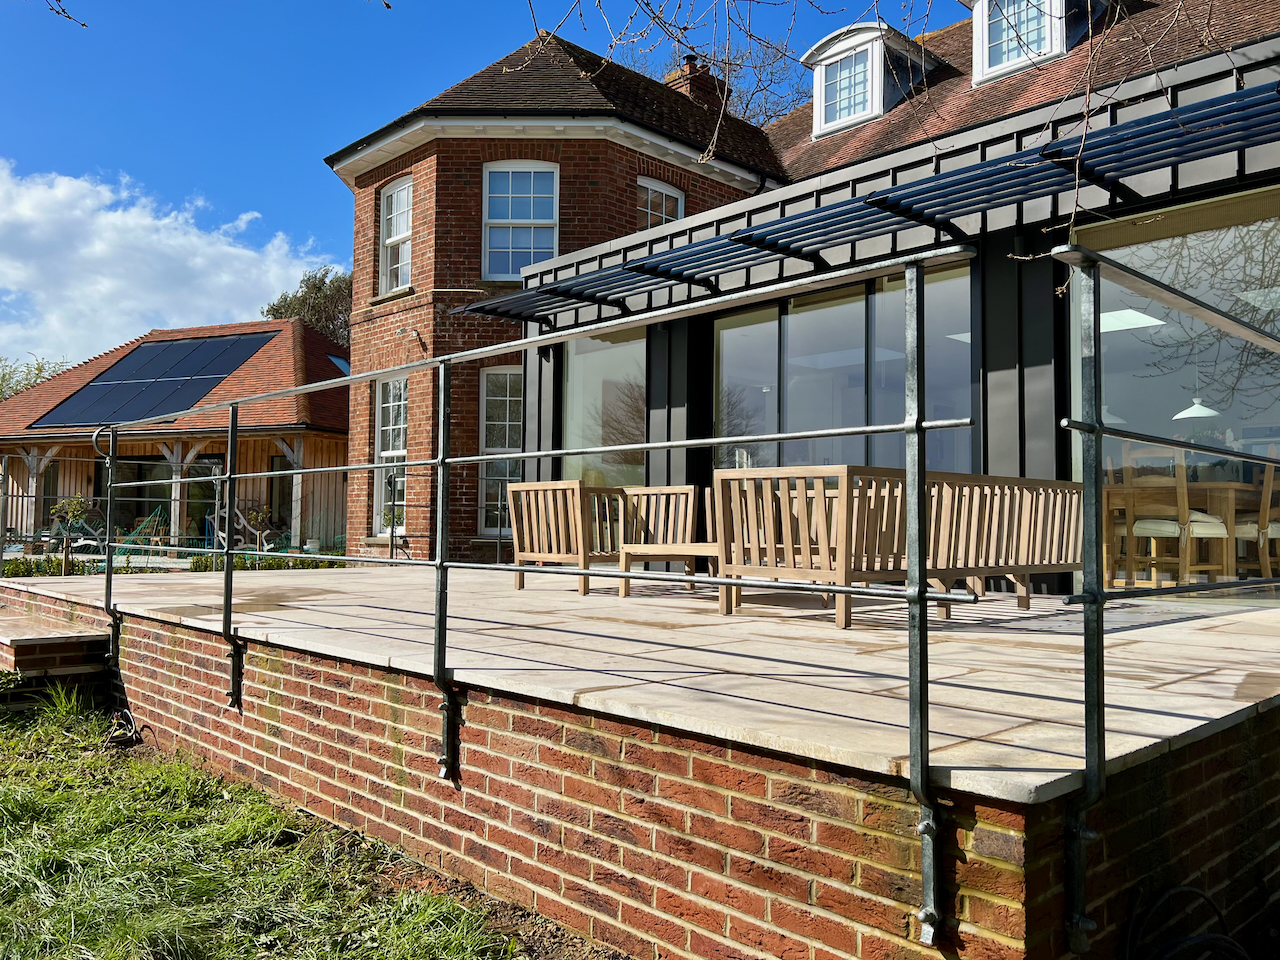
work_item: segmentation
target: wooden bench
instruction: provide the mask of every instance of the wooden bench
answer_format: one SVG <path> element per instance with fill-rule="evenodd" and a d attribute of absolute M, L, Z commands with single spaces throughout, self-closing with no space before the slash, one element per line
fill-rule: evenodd
<path fill-rule="evenodd" d="M 846 466 L 719 470 L 715 472 L 716 513 L 720 532 L 720 575 L 846 585 L 906 580 L 905 471 Z M 1081 484 L 963 474 L 929 473 L 927 576 L 934 587 L 946 591 L 959 581 L 980 592 L 986 577 L 1003 576 L 1017 584 L 1019 608 L 1030 609 L 1030 576 L 1082 569 Z M 836 595 L 836 620 L 844 628 L 851 624 L 850 596 Z M 720 612 L 732 613 L 738 589 L 721 588 Z M 950 606 L 944 603 L 939 608 L 947 616 Z"/>
<path fill-rule="evenodd" d="M 579 480 L 509 483 L 508 498 L 515 565 L 538 564 L 569 564 L 586 571 L 593 564 L 618 563 L 620 536 L 623 524 L 623 489 L 615 487 L 589 487 Z M 589 593 L 589 576 L 579 576 L 579 594 Z M 515 589 L 524 588 L 524 572 L 516 572 Z"/>
<path fill-rule="evenodd" d="M 619 547 L 619 567 L 622 572 L 630 572 L 632 561 L 684 562 L 687 575 L 693 576 L 698 557 L 706 558 L 714 572 L 719 553 L 714 536 L 714 513 L 709 489 L 705 501 L 710 542 L 696 542 L 698 488 L 692 485 L 683 486 L 623 487 L 624 523 L 622 541 Z M 630 596 L 631 580 L 622 577 L 619 581 L 619 597 Z"/>

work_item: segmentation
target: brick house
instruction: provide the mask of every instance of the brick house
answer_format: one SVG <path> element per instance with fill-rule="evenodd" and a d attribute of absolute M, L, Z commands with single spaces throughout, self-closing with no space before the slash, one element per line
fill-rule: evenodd
<path fill-rule="evenodd" d="M 710 161 L 699 162 L 716 132 L 723 86 L 704 67 L 688 61 L 663 84 L 610 62 L 545 32 L 540 37 L 325 160 L 355 193 L 351 365 L 353 375 L 517 338 L 524 333 L 518 323 L 449 312 L 469 302 L 519 287 L 520 270 L 531 263 L 721 206 L 778 184 L 785 175 L 764 132 L 737 118 L 725 117 Z M 351 463 L 418 461 L 434 456 L 435 375 L 418 372 L 351 391 Z M 385 476 L 353 470 L 348 487 L 348 553 L 386 553 L 392 527 L 410 554 L 426 556 L 433 484 L 426 467 L 387 470 Z M 523 389 L 519 354 L 456 371 L 452 396 L 454 456 L 519 448 Z M 450 524 L 453 554 L 492 555 L 506 480 L 520 469 L 514 461 L 481 472 L 472 466 L 454 472 Z"/>

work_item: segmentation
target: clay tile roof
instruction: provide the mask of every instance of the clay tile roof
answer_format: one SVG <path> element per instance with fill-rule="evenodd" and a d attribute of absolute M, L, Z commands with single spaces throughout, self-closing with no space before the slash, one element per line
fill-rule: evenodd
<path fill-rule="evenodd" d="M 929 73 L 927 86 L 900 103 L 880 119 L 813 141 L 812 136 L 812 104 L 804 105 L 766 128 L 792 180 L 801 179 L 1085 93 L 1092 47 L 1085 38 L 1064 56 L 976 87 L 972 85 L 972 21 L 967 19 L 919 39 L 928 51 L 946 62 Z M 1128 3 L 1124 12 L 1114 17 L 1115 5 L 1096 34 L 1093 49 L 1092 86 L 1102 87 L 1167 66 L 1224 50 L 1280 32 L 1280 5 L 1238 0 L 1155 0 Z"/>
<path fill-rule="evenodd" d="M 201 404 L 214 403 L 343 376 L 342 372 L 329 358 L 330 354 L 347 360 L 349 351 L 303 323 L 300 319 L 285 319 L 173 329 L 157 329 L 92 358 L 0 402 L 0 441 L 20 442 L 27 438 L 54 436 L 87 437 L 93 430 L 82 426 L 60 427 L 35 427 L 31 425 L 142 343 L 149 342 L 260 333 L 277 334 L 201 400 Z M 242 406 L 239 419 L 241 428 L 302 427 L 345 433 L 348 428 L 348 388 L 342 387 L 317 393 Z M 203 431 L 227 427 L 227 414 L 222 412 L 184 418 L 139 429 L 149 432 Z"/>
<path fill-rule="evenodd" d="M 716 135 L 715 157 L 781 181 L 787 176 L 765 132 L 748 122 L 704 106 L 660 82 L 619 65 L 554 35 L 545 34 L 446 90 L 376 132 L 326 158 L 331 167 L 377 137 L 421 116 L 606 116 L 628 121 L 702 151 Z"/>

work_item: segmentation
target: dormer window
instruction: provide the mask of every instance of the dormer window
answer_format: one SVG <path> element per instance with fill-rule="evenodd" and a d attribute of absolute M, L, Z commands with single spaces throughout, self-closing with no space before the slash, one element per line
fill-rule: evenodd
<path fill-rule="evenodd" d="M 803 64 L 812 68 L 814 85 L 813 136 L 817 138 L 879 117 L 904 97 L 936 61 L 915 43 L 883 23 L 861 23 L 844 28 L 823 39 L 800 59 Z"/>
<path fill-rule="evenodd" d="M 979 0 L 974 7 L 974 84 L 1019 70 L 1033 63 L 1063 53 L 1065 48 L 1065 19 L 1062 0 Z"/>
<path fill-rule="evenodd" d="M 823 126 L 830 126 L 857 118 L 870 110 L 870 68 L 871 50 L 864 48 L 823 67 Z"/>

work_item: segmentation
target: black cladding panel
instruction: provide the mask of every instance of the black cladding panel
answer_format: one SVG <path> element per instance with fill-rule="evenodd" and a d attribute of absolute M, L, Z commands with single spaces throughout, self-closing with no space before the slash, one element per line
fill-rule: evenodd
<path fill-rule="evenodd" d="M 195 405 L 274 337 L 273 333 L 148 342 L 139 345 L 36 422 L 32 426 L 95 426 L 180 412 Z"/>

